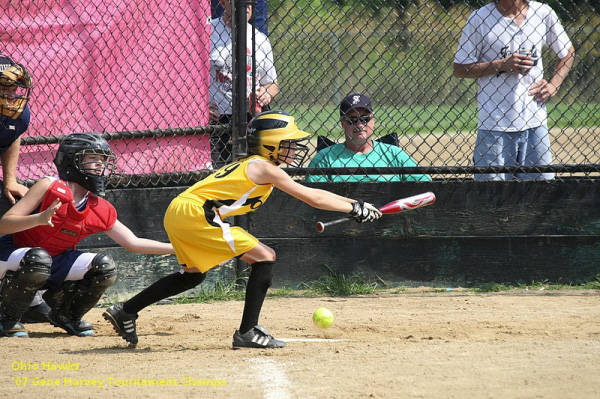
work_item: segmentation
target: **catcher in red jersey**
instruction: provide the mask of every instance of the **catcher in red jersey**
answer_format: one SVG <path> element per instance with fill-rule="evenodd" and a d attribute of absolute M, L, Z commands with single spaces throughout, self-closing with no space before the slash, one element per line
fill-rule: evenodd
<path fill-rule="evenodd" d="M 282 348 L 286 342 L 273 338 L 265 328 L 259 324 L 259 315 L 268 289 L 271 285 L 276 256 L 275 251 L 238 226 L 232 226 L 224 220 L 232 216 L 245 214 L 255 210 L 265 202 L 273 189 L 277 188 L 316 208 L 325 210 L 349 213 L 359 222 L 368 222 L 379 218 L 381 214 L 375 207 L 362 201 L 346 198 L 324 190 L 306 187 L 293 180 L 279 166 L 285 164 L 297 167 L 304 161 L 308 148 L 304 143 L 308 140 L 309 134 L 299 129 L 293 117 L 287 113 L 279 111 L 268 111 L 260 114 L 250 121 L 247 130 L 247 140 L 249 157 L 227 165 L 186 190 L 172 201 L 165 214 L 164 225 L 182 270 L 159 280 L 126 302 L 116 304 L 108 308 L 104 316 L 121 336 L 133 346 L 137 345 L 136 322 L 138 312 L 151 304 L 193 288 L 203 281 L 208 270 L 233 257 L 238 257 L 252 266 L 247 284 L 244 309 L 240 326 L 233 336 L 233 348 Z"/>
<path fill-rule="evenodd" d="M 60 177 L 46 177 L 39 180 L 0 220 L 0 234 L 5 234 L 0 240 L 0 336 L 11 337 L 28 337 L 22 322 L 47 321 L 73 335 L 82 336 L 93 336 L 93 326 L 81 318 L 98 302 L 102 295 L 116 280 L 117 274 L 115 262 L 109 254 L 81 252 L 75 249 L 76 244 L 89 235 L 103 231 L 117 243 L 133 252 L 156 254 L 173 254 L 174 250 L 171 244 L 139 238 L 118 220 L 115 208 L 103 198 L 106 180 L 113 168 L 115 157 L 108 144 L 100 135 L 90 133 L 68 135 L 60 144 L 54 161 Z"/>

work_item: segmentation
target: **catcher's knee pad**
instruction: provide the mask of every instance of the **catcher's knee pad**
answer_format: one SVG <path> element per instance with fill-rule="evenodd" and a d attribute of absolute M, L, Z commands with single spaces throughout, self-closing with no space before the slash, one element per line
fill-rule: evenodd
<path fill-rule="evenodd" d="M 49 278 L 52 262 L 52 258 L 45 249 L 36 247 L 27 251 L 21 260 L 19 268 L 11 280 L 13 284 L 17 283 L 25 289 L 32 288 L 36 290 L 43 286 Z"/>
<path fill-rule="evenodd" d="M 89 279 L 89 290 L 100 290 L 104 291 L 115 283 L 117 276 L 117 270 L 116 265 L 112 257 L 108 254 L 102 253 L 98 253 L 93 259 L 91 263 L 91 269 L 84 276 L 84 280 Z"/>
<path fill-rule="evenodd" d="M 115 263 L 111 256 L 103 253 L 98 253 L 92 260 L 90 270 L 84 275 L 82 280 L 64 282 L 59 290 L 49 289 L 44 293 L 43 298 L 49 306 L 55 309 L 66 307 L 70 308 L 73 298 L 85 293 L 102 294 L 113 284 L 116 279 L 117 275 Z"/>
<path fill-rule="evenodd" d="M 1 293 L 2 307 L 2 312 L 6 319 L 14 320 L 18 320 L 28 308 L 36 293 L 48 280 L 52 263 L 52 258 L 45 249 L 35 247 L 27 251 L 20 262 L 19 269 L 11 275 L 5 277 L 6 281 L 3 284 L 3 288 Z"/>

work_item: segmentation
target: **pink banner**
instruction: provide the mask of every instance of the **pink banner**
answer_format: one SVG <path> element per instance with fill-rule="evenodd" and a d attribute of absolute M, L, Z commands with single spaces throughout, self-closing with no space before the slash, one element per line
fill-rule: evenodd
<path fill-rule="evenodd" d="M 206 125 L 208 121 L 208 94 L 210 35 L 210 1 L 204 0 L 182 2 L 171 0 L 0 0 L 0 52 L 25 65 L 32 76 L 34 85 L 30 105 L 32 113 L 31 124 L 25 136 L 63 135 L 75 132 L 113 132 Z M 190 171 L 204 169 L 210 164 L 210 146 L 208 137 L 198 135 L 155 139 L 131 139 L 110 143 L 119 157 L 120 173 L 130 174 Z M 55 147 L 24 146 L 17 176 L 22 179 L 33 179 L 56 173 L 52 164 Z"/>

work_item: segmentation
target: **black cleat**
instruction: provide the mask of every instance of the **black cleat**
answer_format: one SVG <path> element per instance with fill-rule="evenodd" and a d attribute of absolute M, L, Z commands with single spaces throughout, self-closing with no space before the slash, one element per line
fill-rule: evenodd
<path fill-rule="evenodd" d="M 123 304 L 119 302 L 111 306 L 103 313 L 103 317 L 113 325 L 115 331 L 125 340 L 130 343 L 130 347 L 135 347 L 139 341 L 136 333 L 136 320 L 138 316 L 137 314 L 132 314 L 126 313 L 123 309 Z"/>
<path fill-rule="evenodd" d="M 0 320 L 0 337 L 16 337 L 25 338 L 29 337 L 29 336 L 23 324 L 19 322 L 10 321 L 4 320 L 5 321 Z"/>
<path fill-rule="evenodd" d="M 286 346 L 286 341 L 278 340 L 269 334 L 265 327 L 257 325 L 242 335 L 237 329 L 233 336 L 233 349 L 246 348 L 282 348 Z"/>
<path fill-rule="evenodd" d="M 68 334 L 77 336 L 81 337 L 94 336 L 94 333 L 92 324 L 82 319 L 76 320 L 71 319 L 59 311 L 52 310 L 48 316 L 48 318 L 51 324 L 66 331 Z"/>

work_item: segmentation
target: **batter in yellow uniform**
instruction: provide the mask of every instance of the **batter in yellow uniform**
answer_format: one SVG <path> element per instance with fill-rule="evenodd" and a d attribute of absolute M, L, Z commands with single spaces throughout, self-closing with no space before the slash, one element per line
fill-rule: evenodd
<path fill-rule="evenodd" d="M 164 224 L 170 240 L 174 247 L 180 264 L 205 272 L 222 262 L 247 252 L 257 245 L 258 240 L 240 227 L 231 226 L 223 220 L 231 216 L 246 214 L 255 210 L 266 201 L 273 188 L 272 184 L 257 185 L 248 178 L 247 169 L 250 164 L 258 162 L 269 162 L 260 156 L 253 156 L 224 167 L 212 175 L 192 186 L 172 201 L 165 214 Z"/>
<path fill-rule="evenodd" d="M 231 258 L 238 256 L 252 267 L 247 283 L 244 310 L 240 327 L 233 335 L 233 348 L 280 348 L 286 346 L 284 341 L 273 338 L 265 328 L 258 324 L 260 313 L 267 291 L 271 284 L 276 256 L 275 251 L 241 228 L 230 225 L 224 220 L 231 216 L 244 214 L 253 211 L 263 204 L 275 187 L 318 209 L 349 213 L 359 222 L 369 222 L 379 218 L 382 214 L 373 206 L 360 200 L 354 200 L 323 190 L 304 186 L 290 178 L 279 166 L 285 164 L 295 167 L 301 166 L 309 148 L 304 144 L 310 134 L 300 130 L 292 116 L 282 111 L 270 111 L 259 114 L 250 122 L 247 129 L 247 140 L 249 157 L 225 166 L 210 176 L 192 186 L 172 201 L 165 214 L 164 225 L 183 270 L 162 278 L 126 302 L 113 305 L 106 310 L 104 316 L 121 336 L 133 346 L 137 345 L 136 322 L 138 312 L 151 304 L 193 288 L 204 280 L 206 271 Z"/>

